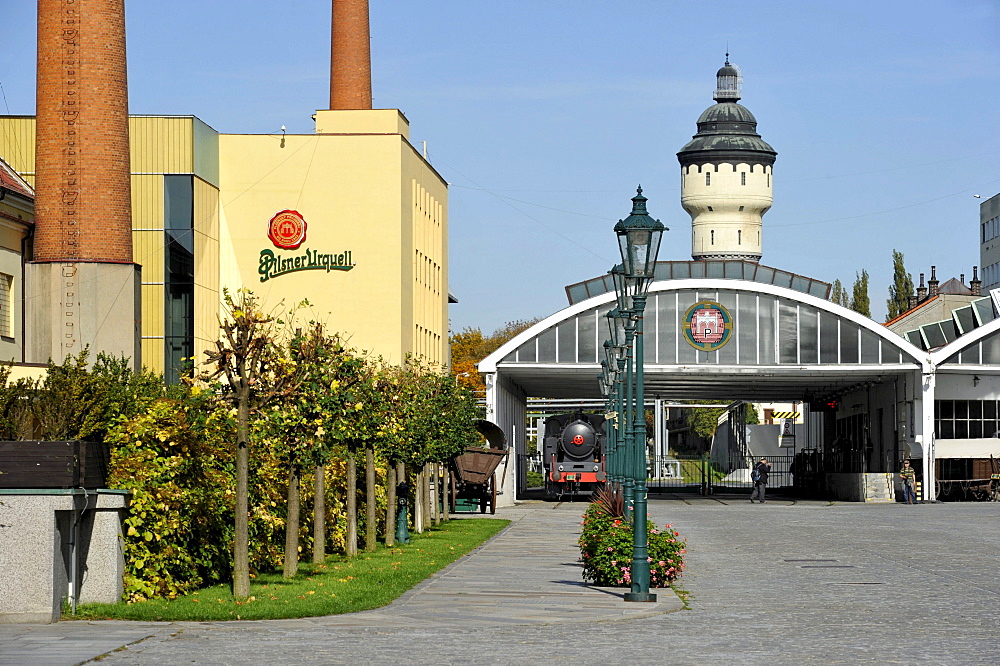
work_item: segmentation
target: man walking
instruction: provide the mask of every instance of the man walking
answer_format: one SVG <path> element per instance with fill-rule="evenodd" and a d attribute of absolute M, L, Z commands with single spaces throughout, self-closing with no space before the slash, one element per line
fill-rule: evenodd
<path fill-rule="evenodd" d="M 754 467 L 751 473 L 751 478 L 754 484 L 754 488 L 750 497 L 750 502 L 754 503 L 754 498 L 758 499 L 760 503 L 765 503 L 765 490 L 771 465 L 766 460 L 763 456 Z"/>
<path fill-rule="evenodd" d="M 905 504 L 916 504 L 916 497 L 914 488 L 915 484 L 915 471 L 910 465 L 910 461 L 907 459 L 903 461 L 903 466 L 898 475 L 902 481 Z"/>

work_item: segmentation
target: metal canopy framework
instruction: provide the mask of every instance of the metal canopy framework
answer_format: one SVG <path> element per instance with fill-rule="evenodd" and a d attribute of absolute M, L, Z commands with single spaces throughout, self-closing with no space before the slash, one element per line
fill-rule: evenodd
<path fill-rule="evenodd" d="M 929 369 L 928 354 L 869 319 L 823 299 L 796 290 L 753 281 L 692 279 L 656 281 L 651 288 L 645 318 L 646 352 L 645 377 L 647 395 L 672 400 L 737 399 L 752 401 L 801 401 L 820 400 Z M 488 375 L 496 372 L 526 396 L 556 398 L 600 398 L 598 381 L 603 340 L 608 337 L 604 315 L 613 307 L 613 294 L 607 293 L 582 301 L 534 325 L 480 363 L 479 370 Z M 684 321 L 688 308 L 701 301 L 713 301 L 728 310 L 733 324 L 729 342 L 714 351 L 701 351 L 685 340 Z"/>

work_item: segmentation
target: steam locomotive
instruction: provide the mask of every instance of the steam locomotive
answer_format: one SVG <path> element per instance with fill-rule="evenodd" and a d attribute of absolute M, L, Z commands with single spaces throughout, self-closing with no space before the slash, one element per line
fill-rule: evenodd
<path fill-rule="evenodd" d="M 546 495 L 551 499 L 591 492 L 604 483 L 606 477 L 605 462 L 605 416 L 601 414 L 575 412 L 551 416 L 545 420 L 543 451 Z"/>

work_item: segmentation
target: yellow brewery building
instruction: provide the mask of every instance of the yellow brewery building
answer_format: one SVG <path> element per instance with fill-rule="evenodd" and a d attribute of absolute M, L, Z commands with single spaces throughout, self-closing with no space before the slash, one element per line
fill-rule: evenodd
<path fill-rule="evenodd" d="M 222 135 L 193 116 L 130 116 L 134 261 L 142 266 L 142 364 L 175 380 L 183 358 L 201 354 L 217 336 L 222 290 L 246 287 L 261 297 L 266 307 L 281 313 L 305 299 L 312 305 L 302 315 L 317 319 L 347 338 L 349 345 L 398 363 L 409 353 L 433 363 L 447 364 L 447 183 L 409 142 L 408 120 L 397 109 L 316 111 L 314 135 Z M 34 181 L 34 118 L 25 116 L 0 117 L 0 153 L 29 185 Z"/>

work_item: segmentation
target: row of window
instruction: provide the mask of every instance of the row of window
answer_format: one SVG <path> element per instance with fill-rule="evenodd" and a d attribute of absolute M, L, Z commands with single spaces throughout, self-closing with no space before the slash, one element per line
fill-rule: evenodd
<path fill-rule="evenodd" d="M 1000 262 L 983 267 L 982 275 L 982 287 L 984 292 L 992 288 L 1000 282 Z"/>
<path fill-rule="evenodd" d="M 986 242 L 1000 236 L 1000 214 L 982 223 L 981 228 L 981 242 Z"/>
<path fill-rule="evenodd" d="M 936 437 L 943 439 L 970 439 L 998 437 L 1000 432 L 1000 411 L 997 400 L 936 400 L 935 405 L 935 425 Z"/>
<path fill-rule="evenodd" d="M 737 230 L 737 237 L 738 245 L 742 245 L 742 230 Z M 715 238 L 715 231 L 711 229 L 710 234 L 710 244 L 714 246 Z M 757 241 L 759 245 L 760 242 L 760 233 L 758 230 L 757 234 L 758 238 Z M 713 210 L 710 206 L 708 210 Z M 742 206 L 739 208 L 742 210 Z"/>
<path fill-rule="evenodd" d="M 711 173 L 706 171 L 705 176 L 705 186 L 711 186 Z M 741 180 L 741 185 L 745 186 L 747 184 L 746 179 L 746 172 L 740 172 Z M 770 174 L 766 174 L 767 180 L 767 186 L 770 187 Z"/>

